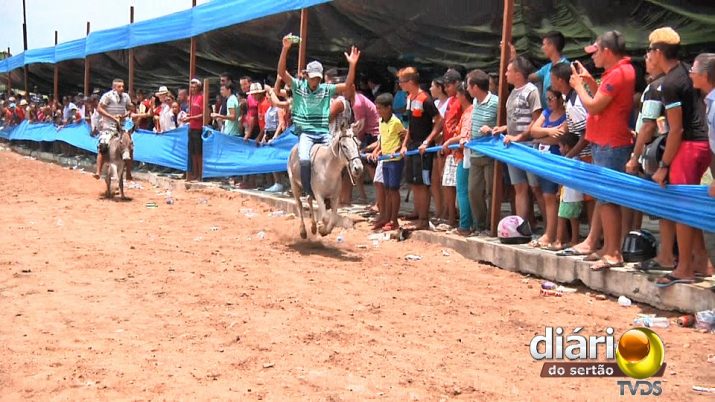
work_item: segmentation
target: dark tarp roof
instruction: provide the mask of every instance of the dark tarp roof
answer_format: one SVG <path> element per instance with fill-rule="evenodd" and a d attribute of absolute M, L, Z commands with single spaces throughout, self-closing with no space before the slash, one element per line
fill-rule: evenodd
<path fill-rule="evenodd" d="M 342 52 L 355 43 L 363 51 L 359 70 L 387 74 L 386 66 L 415 65 L 422 69 L 442 71 L 451 64 L 494 71 L 498 68 L 503 8 L 502 0 L 360 0 L 337 0 L 310 8 L 308 43 L 308 59 L 318 59 L 328 66 L 346 66 Z M 551 30 L 560 30 L 567 38 L 566 56 L 570 58 L 584 57 L 583 46 L 592 42 L 598 34 L 616 28 L 625 34 L 630 53 L 639 57 L 646 52 L 648 32 L 658 27 L 671 26 L 680 33 L 685 53 L 691 56 L 703 51 L 715 51 L 715 1 L 684 0 L 516 0 L 513 28 L 514 41 L 518 51 L 541 63 L 541 35 Z M 214 78 L 223 71 L 230 71 L 235 77 L 248 73 L 257 76 L 274 75 L 280 48 L 280 38 L 290 32 L 299 33 L 300 13 L 295 11 L 267 17 L 200 35 L 197 48 L 197 76 Z M 189 39 L 141 47 L 135 49 L 135 87 L 155 91 L 160 84 L 172 87 L 184 86 L 188 78 L 188 59 Z M 106 88 L 115 76 L 127 78 L 127 50 L 122 50 L 92 56 L 92 86 Z M 63 93 L 82 91 L 84 60 L 70 60 L 60 63 L 60 85 Z M 51 92 L 53 65 L 33 63 L 30 67 L 30 87 L 36 84 L 41 92 Z M 21 86 L 22 69 L 13 71 L 14 88 Z M 291 54 L 290 66 L 296 67 L 298 53 L 296 48 Z"/>

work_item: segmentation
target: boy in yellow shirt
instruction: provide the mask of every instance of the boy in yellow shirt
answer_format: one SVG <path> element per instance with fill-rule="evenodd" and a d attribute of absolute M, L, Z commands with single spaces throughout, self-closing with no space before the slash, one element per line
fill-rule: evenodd
<path fill-rule="evenodd" d="M 375 228 L 381 227 L 385 232 L 399 228 L 398 215 L 400 207 L 400 195 L 399 191 L 404 163 L 403 157 L 399 153 L 406 131 L 400 119 L 395 116 L 392 109 L 393 96 L 387 92 L 378 96 L 375 102 L 377 110 L 381 118 L 379 129 L 380 133 L 380 140 L 378 145 L 372 153 L 371 158 L 377 160 L 380 155 L 398 154 L 394 157 L 382 161 L 384 185 L 386 192 L 384 206 L 384 211 L 380 211 L 380 217 L 375 224 Z"/>

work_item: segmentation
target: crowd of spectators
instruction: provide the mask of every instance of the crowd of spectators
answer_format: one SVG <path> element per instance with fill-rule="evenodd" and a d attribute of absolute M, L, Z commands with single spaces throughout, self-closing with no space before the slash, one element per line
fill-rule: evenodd
<path fill-rule="evenodd" d="M 562 54 L 567 39 L 558 31 L 544 34 L 541 48 L 548 62 L 538 69 L 509 43 L 511 56 L 505 76 L 455 66 L 427 81 L 414 66 L 400 69 L 391 80 L 374 75 L 354 77 L 341 75 L 338 69 L 323 70 L 322 64 L 313 61 L 286 86 L 284 60 L 278 75 L 258 81 L 244 75 L 236 83 L 230 73 L 221 73 L 215 102 L 209 106 L 210 125 L 220 132 L 262 145 L 276 140 L 295 122 L 299 127 L 306 111 L 295 113 L 293 103 L 296 88 L 303 106 L 307 82 L 319 78 L 328 88 L 319 102 L 329 102 L 329 128 L 360 121 L 356 135 L 367 158 L 366 180 L 376 183 L 375 206 L 379 213 L 373 228 L 388 230 L 398 227 L 399 189 L 403 179 L 410 187 L 415 207 L 407 228 L 453 230 L 462 235 L 485 235 L 489 227 L 495 160 L 463 147 L 466 142 L 482 136 L 503 135 L 504 144 L 520 143 L 544 152 L 640 176 L 660 184 L 699 184 L 707 169 L 715 170 L 715 54 L 700 54 L 691 65 L 679 60 L 680 36 L 669 27 L 653 30 L 645 59 L 645 84 L 640 86 L 633 60 L 627 55 L 626 39 L 619 31 L 607 31 L 584 49 L 593 63 L 570 62 Z M 624 265 L 620 246 L 627 232 L 641 227 L 641 214 L 560 185 L 506 163 L 505 195 L 512 203 L 513 213 L 538 229 L 537 207 L 543 222 L 543 233 L 529 245 L 566 255 L 584 255 L 596 271 Z M 161 134 L 189 123 L 189 151 L 193 165 L 187 179 L 201 179 L 201 118 L 204 114 L 201 81 L 193 79 L 189 89 L 160 86 L 150 97 L 139 89 L 128 106 L 136 127 Z M 713 274 L 702 232 L 685 224 L 659 219 L 662 242 L 657 257 L 640 264 L 643 269 L 669 269 L 673 272 L 657 280 L 658 286 L 692 282 L 696 276 Z M 51 122 L 61 126 L 85 120 L 96 134 L 101 128 L 98 110 L 99 95 L 63 97 L 61 101 L 19 94 L 3 96 L 0 102 L 1 126 L 23 122 Z M 501 77 L 511 88 L 506 103 L 506 125 L 497 125 L 498 96 L 496 88 Z M 648 148 L 663 135 L 667 140 L 658 160 L 647 169 Z M 341 204 L 352 203 L 352 184 L 345 173 Z M 277 173 L 268 191 L 284 191 L 285 180 Z M 579 236 L 579 221 L 588 221 L 589 234 L 582 242 Z M 356 183 L 361 201 L 368 201 L 361 179 Z M 237 178 L 243 188 L 254 185 L 250 177 Z M 439 153 L 424 152 L 433 145 L 443 146 Z M 594 78 L 595 71 L 602 71 L 598 80 Z M 417 155 L 404 155 L 414 149 Z M 715 184 L 709 191 L 715 197 Z"/>

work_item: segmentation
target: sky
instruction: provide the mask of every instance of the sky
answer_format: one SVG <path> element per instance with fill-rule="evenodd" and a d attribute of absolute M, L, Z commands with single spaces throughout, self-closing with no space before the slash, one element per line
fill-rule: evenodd
<path fill-rule="evenodd" d="M 86 36 L 86 21 L 90 22 L 92 32 L 124 25 L 129 23 L 129 6 L 134 6 L 135 22 L 154 18 L 190 8 L 192 0 L 30 0 L 26 0 L 27 15 L 28 49 L 54 46 L 54 31 L 57 29 L 60 43 L 81 38 Z M 22 0 L 0 0 L 0 9 L 3 13 L 0 17 L 0 50 L 6 50 L 9 46 L 13 55 L 21 53 L 23 49 L 22 25 L 23 21 Z M 197 0 L 197 5 L 205 3 L 210 0 Z"/>

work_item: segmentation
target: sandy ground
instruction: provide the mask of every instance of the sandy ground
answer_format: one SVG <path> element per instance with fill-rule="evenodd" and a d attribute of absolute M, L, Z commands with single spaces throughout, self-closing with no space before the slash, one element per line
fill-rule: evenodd
<path fill-rule="evenodd" d="M 640 306 L 622 308 L 612 299 L 600 301 L 583 291 L 561 298 L 539 297 L 539 281 L 466 260 L 453 252 L 415 241 L 371 243 L 365 226 L 345 232 L 345 242 L 336 242 L 337 233 L 320 240 L 298 241 L 296 219 L 269 216 L 269 207 L 230 193 L 219 191 L 189 192 L 174 190 L 175 204 L 167 205 L 157 188 L 129 189 L 129 203 L 102 199 L 103 184 L 84 174 L 1 151 L 0 182 L 0 307 L 0 399 L 5 400 L 400 400 L 621 400 L 615 379 L 540 379 L 541 364 L 532 360 L 527 347 L 533 336 L 544 333 L 544 326 L 585 327 L 583 333 L 597 334 L 610 325 L 622 334 L 637 313 L 654 311 Z M 707 355 L 715 352 L 714 336 L 672 326 L 659 332 L 667 347 L 662 400 L 713 400 L 690 390 L 693 385 L 715 387 L 715 364 L 707 362 Z M 405 261 L 406 254 L 422 255 L 422 261 Z M 240 209 L 250 208 L 258 215 L 247 218 Z M 145 208 L 148 201 L 157 201 L 157 209 Z"/>

